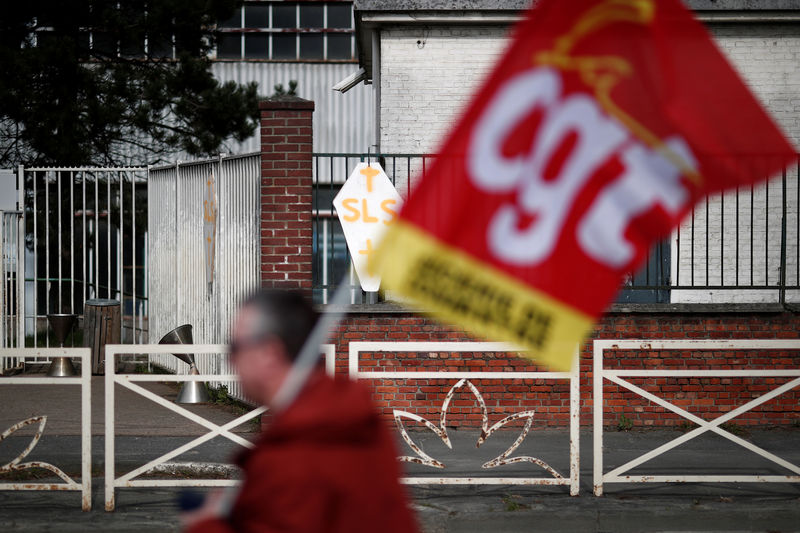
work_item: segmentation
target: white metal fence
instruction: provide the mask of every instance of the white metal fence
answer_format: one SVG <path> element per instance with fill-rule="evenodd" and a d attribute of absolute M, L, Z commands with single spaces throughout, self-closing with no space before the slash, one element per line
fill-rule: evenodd
<path fill-rule="evenodd" d="M 91 351 L 87 348 L 49 348 L 35 349 L 1 348 L 0 353 L 0 360 L 8 358 L 30 358 L 49 359 L 55 357 L 66 357 L 79 358 L 81 362 L 81 377 L 55 377 L 29 376 L 5 377 L 0 380 L 0 386 L 7 385 L 45 386 L 52 385 L 78 385 L 81 389 L 81 481 L 76 481 L 56 466 L 42 461 L 21 462 L 31 452 L 41 438 L 45 429 L 47 415 L 44 413 L 22 421 L 5 430 L 0 436 L 0 441 L 4 440 L 16 431 L 28 425 L 39 424 L 39 428 L 31 442 L 15 459 L 4 465 L 0 465 L 0 473 L 19 472 L 33 468 L 44 469 L 60 478 L 62 482 L 30 482 L 0 483 L 0 490 L 72 491 L 81 491 L 81 506 L 84 511 L 91 511 Z"/>
<path fill-rule="evenodd" d="M 25 337 L 23 316 L 24 296 L 24 268 L 23 264 L 24 250 L 24 236 L 22 211 L 0 211 L 0 348 L 7 348 L 24 346 Z M 9 357 L 3 359 L 0 369 L 0 374 L 11 368 L 17 367 L 20 362 L 20 357 Z"/>
<path fill-rule="evenodd" d="M 464 385 L 472 391 L 482 412 L 480 446 L 494 431 L 515 420 L 526 420 L 520 436 L 504 453 L 481 466 L 486 469 L 514 463 L 529 462 L 545 469 L 551 477 L 450 477 L 416 476 L 403 478 L 403 482 L 409 484 L 534 485 L 568 485 L 572 496 L 579 494 L 579 412 L 580 398 L 577 356 L 572 372 L 549 372 L 479 371 L 473 372 L 455 371 L 361 371 L 359 353 L 412 352 L 519 352 L 520 350 L 505 343 L 491 342 L 349 342 L 349 374 L 351 379 L 390 380 L 448 379 L 457 380 L 444 401 L 438 426 L 414 413 L 395 410 L 394 415 L 402 437 L 415 453 L 417 457 L 404 457 L 400 460 L 440 467 L 436 460 L 429 456 L 413 443 L 405 429 L 402 419 L 419 422 L 435 433 L 449 446 L 446 424 L 446 415 L 453 393 Z M 569 380 L 569 474 L 563 475 L 538 458 L 512 455 L 530 430 L 534 413 L 529 411 L 515 413 L 489 426 L 487 409 L 478 388 L 470 381 L 511 379 Z"/>
<path fill-rule="evenodd" d="M 19 167 L 19 184 L 23 194 L 26 242 L 25 261 L 25 331 L 33 338 L 28 342 L 35 346 L 48 345 L 46 315 L 50 313 L 82 314 L 84 302 L 92 298 L 107 298 L 119 301 L 121 312 L 121 338 L 126 342 L 142 342 L 146 330 L 147 304 L 147 228 L 146 223 L 147 199 L 146 195 L 147 167 L 55 167 L 27 168 Z"/>
<path fill-rule="evenodd" d="M 637 370 L 606 369 L 603 364 L 604 352 L 609 349 L 630 350 L 800 350 L 800 339 L 786 340 L 595 340 L 593 344 L 593 401 L 594 495 L 602 495 L 604 483 L 736 482 L 800 482 L 800 466 L 789 462 L 723 429 L 721 425 L 750 410 L 795 388 L 800 387 L 800 369 L 782 370 L 731 369 L 689 370 L 671 370 L 667 369 Z M 698 425 L 698 427 L 608 472 L 604 472 L 603 455 L 603 415 L 604 411 L 603 390 L 604 379 L 609 381 L 650 401 Z M 663 475 L 638 475 L 626 474 L 632 469 L 680 445 L 709 431 L 739 445 L 795 474 L 791 475 L 699 475 L 685 474 Z M 670 402 L 659 397 L 632 383 L 629 379 L 646 377 L 701 377 L 705 378 L 714 377 L 727 378 L 740 377 L 791 378 L 789 381 L 754 399 L 711 420 L 705 420 Z"/>
<path fill-rule="evenodd" d="M 220 381 L 238 384 L 239 378 L 234 373 L 189 375 L 185 374 L 117 374 L 115 362 L 120 355 L 144 352 L 174 359 L 173 353 L 193 353 L 199 362 L 209 358 L 227 359 L 228 346 L 219 344 L 194 345 L 110 345 L 106 346 L 105 401 L 105 509 L 112 512 L 115 507 L 115 492 L 117 488 L 168 486 L 233 486 L 239 481 L 230 479 L 135 479 L 178 456 L 218 436 L 224 437 L 241 446 L 251 448 L 253 443 L 232 432 L 235 428 L 264 413 L 266 408 L 257 407 L 227 423 L 218 425 L 189 410 L 150 391 L 138 383 L 157 382 Z M 115 454 L 115 399 L 116 385 L 122 386 L 206 428 L 208 432 L 118 477 L 116 473 Z M 322 350 L 325 358 L 326 370 L 331 376 L 334 372 L 335 354 L 333 345 L 323 345 Z"/>
<path fill-rule="evenodd" d="M 150 169 L 148 186 L 150 239 L 149 243 L 150 317 L 150 341 L 155 342 L 175 327 L 187 323 L 193 325 L 193 341 L 199 344 L 220 344 L 226 342 L 232 320 L 242 298 L 259 286 L 259 235 L 260 154 L 225 157 Z M 203 374 L 232 374 L 225 359 L 200 358 L 197 369 Z M 171 356 L 154 354 L 152 361 L 165 368 L 176 371 L 181 363 Z M 232 395 L 241 399 L 238 383 L 230 381 L 227 385 Z M 211 265 L 207 266 L 206 246 L 210 246 Z M 213 282 L 207 284 L 207 267 L 212 272 Z"/>

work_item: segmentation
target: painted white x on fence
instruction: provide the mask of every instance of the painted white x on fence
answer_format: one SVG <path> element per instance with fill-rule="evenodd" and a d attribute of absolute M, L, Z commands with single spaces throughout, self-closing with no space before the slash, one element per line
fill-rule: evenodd
<path fill-rule="evenodd" d="M 748 411 L 793 389 L 800 386 L 800 369 L 780 370 L 669 370 L 663 369 L 641 370 L 613 370 L 604 368 L 603 359 L 605 350 L 613 349 L 618 350 L 771 350 L 775 351 L 800 350 L 800 340 L 594 340 L 593 345 L 593 389 L 594 495 L 602 495 L 604 483 L 622 482 L 655 483 L 686 482 L 800 482 L 800 466 L 792 463 L 723 429 L 721 425 Z M 608 380 L 698 425 L 698 427 L 606 473 L 603 472 L 603 380 Z M 797 475 L 624 475 L 630 470 L 708 431 L 713 432 L 783 467 Z M 691 377 L 708 378 L 712 377 L 729 378 L 735 377 L 794 378 L 766 393 L 710 421 L 699 417 L 633 384 L 625 378 L 639 378 L 644 377 Z"/>
<path fill-rule="evenodd" d="M 182 353 L 227 355 L 228 345 L 187 345 L 106 345 L 105 405 L 105 511 L 113 511 L 115 507 L 115 488 L 129 487 L 230 486 L 237 484 L 238 480 L 224 479 L 134 479 L 160 465 L 218 436 L 224 437 L 241 446 L 251 448 L 253 443 L 232 432 L 233 429 L 265 412 L 265 407 L 258 407 L 223 425 L 216 424 L 191 411 L 146 389 L 134 382 L 239 381 L 238 376 L 213 374 L 206 375 L 144 374 L 116 374 L 115 360 L 119 354 L 165 354 Z M 208 429 L 208 432 L 168 452 L 121 476 L 116 478 L 115 465 L 115 387 L 118 384 Z M 323 345 L 327 371 L 332 374 L 334 361 L 332 345 Z"/>

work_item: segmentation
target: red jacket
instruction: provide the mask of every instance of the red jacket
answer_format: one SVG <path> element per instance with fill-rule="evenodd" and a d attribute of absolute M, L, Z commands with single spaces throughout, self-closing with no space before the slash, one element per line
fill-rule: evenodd
<path fill-rule="evenodd" d="M 397 482 L 400 472 L 391 436 L 372 405 L 369 392 L 363 385 L 347 380 L 335 381 L 319 373 L 312 377 L 307 387 L 290 407 L 277 417 L 258 441 L 256 447 L 240 455 L 236 461 L 244 470 L 244 483 L 228 519 L 209 519 L 196 524 L 187 533 L 266 533 L 270 532 L 391 533 L 417 532 L 417 526 L 408 505 L 404 488 Z"/>

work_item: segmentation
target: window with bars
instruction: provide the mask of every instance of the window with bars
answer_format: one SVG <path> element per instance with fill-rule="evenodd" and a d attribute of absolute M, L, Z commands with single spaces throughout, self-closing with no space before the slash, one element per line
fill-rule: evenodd
<path fill-rule="evenodd" d="M 239 60 L 244 59 L 286 61 L 352 61 L 356 55 L 353 22 L 352 2 L 299 2 L 275 1 L 271 2 L 246 2 L 230 19 L 218 22 L 216 59 Z"/>

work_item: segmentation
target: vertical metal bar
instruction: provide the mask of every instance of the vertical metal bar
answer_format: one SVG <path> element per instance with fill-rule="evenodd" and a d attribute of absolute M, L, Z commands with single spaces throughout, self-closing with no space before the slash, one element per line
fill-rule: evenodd
<path fill-rule="evenodd" d="M 313 268 L 316 268 L 316 279 L 318 283 L 322 278 L 321 267 L 324 251 L 320 250 L 320 234 L 319 187 L 320 178 L 319 167 L 319 157 L 312 155 L 314 167 L 314 174 L 315 178 L 312 184 L 313 215 L 312 219 L 313 229 L 312 233 L 314 241 L 312 246 L 312 250 L 317 250 L 317 254 L 312 259 Z M 314 277 L 312 268 L 312 278 Z M 312 298 L 313 296 L 313 289 L 312 290 Z M 324 287 L 322 292 L 324 293 Z"/>
<path fill-rule="evenodd" d="M 115 352 L 112 346 L 106 346 L 105 379 L 105 435 L 104 439 L 105 447 L 105 511 L 113 511 L 115 507 L 115 492 L 114 488 L 115 482 L 115 409 Z"/>
<path fill-rule="evenodd" d="M 710 206 L 709 205 L 709 196 L 706 194 L 705 201 L 705 269 L 705 282 L 706 286 L 710 286 L 709 271 L 709 260 L 710 256 L 709 239 L 710 226 L 709 217 Z"/>
<path fill-rule="evenodd" d="M 406 175 L 407 193 L 407 199 L 410 195 L 411 183 L 411 157 L 409 156 L 407 157 L 406 158 L 406 169 L 407 177 Z"/>
<path fill-rule="evenodd" d="M 695 266 L 694 255 L 694 247 L 695 212 L 695 208 L 692 209 L 691 220 L 690 245 L 690 284 L 693 288 L 695 284 L 694 281 Z"/>
<path fill-rule="evenodd" d="M 32 211 L 33 223 L 33 313 L 33 346 L 38 347 L 38 282 L 38 239 L 37 235 L 38 227 L 38 210 L 36 176 L 36 172 L 31 172 L 33 195 L 32 201 L 33 205 Z"/>
<path fill-rule="evenodd" d="M 123 217 L 124 211 L 124 173 L 118 170 L 117 174 L 119 181 L 119 224 L 117 248 L 118 262 L 117 268 L 118 276 L 117 282 L 120 305 L 120 342 L 125 343 L 125 338 L 124 333 L 125 327 L 124 298 L 124 228 L 124 221 Z"/>
<path fill-rule="evenodd" d="M 49 246 L 50 242 L 50 211 L 49 192 L 50 186 L 48 176 L 48 172 L 45 172 L 45 180 L 44 184 L 45 188 L 45 281 L 45 315 L 51 312 L 49 297 L 51 279 L 50 281 L 49 254 L 50 250 Z M 46 338 L 46 346 L 49 347 L 49 334 Z"/>
<path fill-rule="evenodd" d="M 81 241 L 82 271 L 81 273 L 82 279 L 83 304 L 87 298 L 87 257 L 89 247 L 87 237 L 87 232 L 86 215 L 87 211 L 86 198 L 86 172 L 82 170 L 81 175 L 82 199 L 82 243 Z"/>
<path fill-rule="evenodd" d="M 724 242 L 725 234 L 724 230 L 725 224 L 725 216 L 724 201 L 725 195 L 724 193 L 720 195 L 721 226 L 720 239 L 719 238 L 720 246 L 720 285 L 724 286 L 725 282 L 724 267 Z"/>
<path fill-rule="evenodd" d="M 796 241 L 795 246 L 796 256 L 795 260 L 796 270 L 795 285 L 800 287 L 800 159 L 796 166 L 795 182 L 796 196 L 795 212 L 796 228 Z"/>
<path fill-rule="evenodd" d="M 94 226 L 95 254 L 95 263 L 93 271 L 93 283 L 94 289 L 93 293 L 96 298 L 100 298 L 99 271 L 100 268 L 99 263 L 99 180 L 97 174 L 94 174 L 95 190 L 95 201 L 94 205 L 95 221 Z"/>
<path fill-rule="evenodd" d="M 179 284 L 179 265 L 180 261 L 178 245 L 179 231 L 179 167 L 180 161 L 176 161 L 175 168 L 175 228 L 174 232 L 175 276 L 175 295 L 176 317 L 178 321 L 182 320 L 182 315 L 180 311 L 180 292 L 178 288 Z"/>
<path fill-rule="evenodd" d="M 61 184 L 63 171 L 56 172 L 57 198 L 57 206 L 58 222 L 57 227 L 58 235 L 57 239 L 58 249 L 56 256 L 58 263 L 58 298 L 57 296 L 58 307 L 55 311 L 58 313 L 63 313 L 63 303 L 62 299 L 63 289 L 62 285 L 63 275 L 62 269 L 63 261 L 62 252 L 63 254 L 62 233 L 62 220 L 63 216 L 62 211 L 62 191 Z"/>
<path fill-rule="evenodd" d="M 227 210 L 222 206 L 226 198 L 222 191 L 226 183 L 233 189 L 234 195 L 237 188 L 242 188 L 243 180 L 236 180 L 236 185 L 232 184 L 232 180 L 225 181 L 223 177 L 223 155 L 219 153 L 217 178 L 213 188 L 216 195 L 217 215 L 214 254 L 214 264 L 216 272 L 212 272 L 212 280 L 217 284 L 216 297 L 216 304 L 213 308 L 218 312 L 213 323 L 216 329 L 213 341 L 220 344 L 222 341 L 221 306 L 223 298 L 230 298 L 222 293 L 220 284 L 222 276 L 218 275 L 222 273 L 220 262 L 216 259 L 222 256 L 223 251 L 222 247 L 227 244 L 227 233 L 230 222 Z M 220 358 L 215 355 L 214 360 L 216 373 L 220 374 Z M 230 164 L 235 164 L 234 171 L 238 169 L 240 160 L 236 160 Z"/>
<path fill-rule="evenodd" d="M 132 313 L 131 317 L 133 330 L 133 344 L 137 344 L 137 323 L 136 288 L 137 269 L 136 262 L 136 249 L 137 245 L 136 236 L 136 192 L 135 185 L 137 176 L 133 172 L 131 183 L 131 211 L 132 245 L 131 263 L 132 269 Z"/>
<path fill-rule="evenodd" d="M 739 251 L 740 253 L 739 220 L 739 198 L 740 188 L 738 183 L 736 187 L 735 206 L 735 233 L 736 237 L 735 246 L 735 286 L 738 287 L 739 285 L 739 266 L 740 258 Z"/>
<path fill-rule="evenodd" d="M 24 179 L 24 167 L 20 164 L 17 169 L 18 191 L 18 209 L 22 214 L 18 217 L 17 238 L 17 312 L 18 320 L 17 347 L 24 347 L 25 343 L 25 311 L 26 289 L 25 284 L 26 272 L 25 249 L 26 216 L 25 212 Z"/>
<path fill-rule="evenodd" d="M 786 222 L 787 210 L 787 193 L 786 172 L 785 168 L 782 173 L 782 204 L 781 227 L 780 257 L 779 296 L 779 304 L 785 305 L 786 287 L 786 234 L 787 226 Z"/>
<path fill-rule="evenodd" d="M 81 463 L 82 506 L 82 511 L 90 511 L 92 502 L 92 491 L 91 487 L 92 475 L 91 432 L 91 352 L 87 349 L 82 349 L 81 354 Z"/>
<path fill-rule="evenodd" d="M 680 271 L 681 260 L 680 262 L 681 254 L 681 240 L 680 238 L 682 225 L 680 223 L 677 228 L 676 235 L 676 261 L 675 259 L 676 270 L 675 277 L 676 285 L 681 286 Z"/>
<path fill-rule="evenodd" d="M 335 242 L 334 226 L 332 224 L 331 229 L 330 248 L 325 252 L 329 254 L 329 260 L 328 265 L 332 270 L 328 275 L 327 279 L 340 280 L 341 275 L 337 277 L 336 272 L 336 266 L 334 250 Z M 330 178 L 329 185 L 330 197 L 333 198 L 335 166 L 334 161 L 334 156 L 329 156 Z M 328 206 L 332 213 L 334 209 L 332 202 Z M 346 163 L 346 158 L 345 161 L 345 173 L 347 172 Z"/>
<path fill-rule="evenodd" d="M 575 496 L 579 495 L 580 483 L 580 402 L 580 356 L 579 358 L 580 344 L 575 349 L 575 353 L 572 364 L 572 370 L 569 381 L 570 383 L 570 495 Z"/>
<path fill-rule="evenodd" d="M 765 183 L 765 221 L 764 225 L 765 241 L 765 286 L 769 286 L 769 179 Z"/>
<path fill-rule="evenodd" d="M 322 268 L 322 280 L 324 288 L 323 291 L 323 304 L 328 304 L 328 282 L 329 284 L 328 269 L 329 266 L 328 261 L 327 251 L 330 244 L 329 241 L 329 231 L 330 219 L 325 218 L 322 225 L 323 229 L 323 250 L 322 257 L 323 261 Z"/>
<path fill-rule="evenodd" d="M 750 254 L 750 286 L 754 286 L 754 253 L 753 249 L 754 241 L 754 188 L 752 184 L 750 186 L 750 246 L 749 250 Z"/>
<path fill-rule="evenodd" d="M 111 173 L 108 171 L 106 179 L 106 192 L 107 196 L 106 201 L 106 205 L 107 209 L 106 214 L 106 236 L 107 252 L 106 256 L 107 261 L 106 268 L 107 273 L 106 288 L 107 298 L 112 299 L 111 290 L 111 228 L 112 224 L 111 193 Z"/>
<path fill-rule="evenodd" d="M 6 215 L 4 211 L 0 210 L 0 347 L 6 348 L 6 340 L 7 334 L 6 330 L 7 318 L 7 302 L 6 285 L 7 285 L 5 268 L 6 266 L 6 245 L 8 241 L 6 233 L 5 223 Z M 4 358 L 0 363 L 0 373 L 1 375 L 6 362 Z"/>
<path fill-rule="evenodd" d="M 75 239 L 74 230 L 74 172 L 70 171 L 70 210 L 69 214 L 70 222 L 70 292 L 70 313 L 75 314 L 74 274 L 74 243 Z"/>
<path fill-rule="evenodd" d="M 602 382 L 603 378 L 602 374 L 603 366 L 603 349 L 594 340 L 593 345 L 593 456 L 593 476 L 594 496 L 601 496 L 603 493 L 603 391 Z"/>

